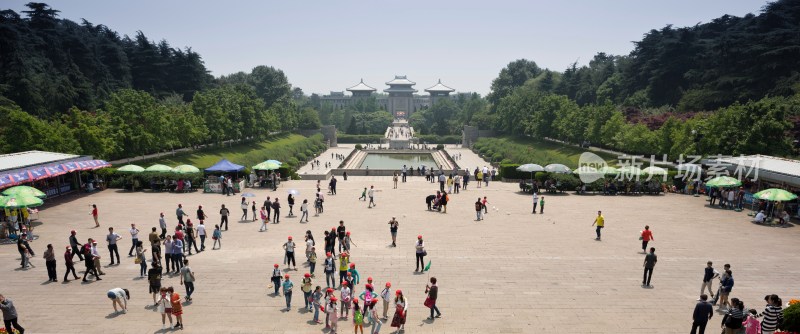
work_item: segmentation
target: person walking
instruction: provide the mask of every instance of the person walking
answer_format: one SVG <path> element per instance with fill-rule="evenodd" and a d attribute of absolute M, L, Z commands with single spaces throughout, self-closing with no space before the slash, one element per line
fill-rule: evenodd
<path fill-rule="evenodd" d="M 311 306 L 312 308 L 312 290 L 311 273 L 305 273 L 302 280 L 301 285 L 301 290 L 304 295 L 304 308 L 309 311 L 312 311 Z"/>
<path fill-rule="evenodd" d="M 391 238 L 392 238 L 392 242 L 391 246 L 396 248 L 396 240 L 399 223 L 396 219 L 396 217 L 392 217 L 392 218 L 389 222 Z"/>
<path fill-rule="evenodd" d="M 99 263 L 99 259 L 95 260 L 93 256 L 94 252 L 92 252 L 92 247 L 87 244 L 84 249 L 88 249 L 88 251 L 84 252 L 84 256 L 86 269 L 83 277 L 82 282 L 87 282 L 86 277 L 89 273 L 93 274 L 96 280 L 103 280 L 99 276 L 98 272 L 95 266 L 95 263 Z M 89 239 L 90 244 L 92 242 L 97 243 Z"/>
<path fill-rule="evenodd" d="M 84 260 L 81 248 L 81 244 L 78 241 L 76 236 L 76 232 L 77 231 L 73 230 L 70 233 L 69 242 L 72 250 L 71 254 L 71 258 L 75 256 L 77 254 L 79 258 L 80 262 Z"/>
<path fill-rule="evenodd" d="M 160 239 L 165 239 L 167 230 L 167 225 L 164 217 L 164 213 L 162 212 L 161 211 L 159 218 L 159 225 L 161 229 Z"/>
<path fill-rule="evenodd" d="M 149 286 L 149 291 L 152 295 L 154 303 L 154 306 L 158 307 L 158 302 L 157 298 L 161 290 L 162 269 L 159 263 L 158 259 L 154 258 L 151 263 L 151 268 L 148 270 L 147 275 Z"/>
<path fill-rule="evenodd" d="M 642 253 L 646 253 L 647 247 L 647 243 L 648 245 L 649 241 L 654 240 L 652 233 L 649 228 L 649 225 L 646 225 L 644 230 L 642 231 L 641 232 L 640 239 L 642 242 Z"/>
<path fill-rule="evenodd" d="M 48 244 L 46 249 L 43 255 L 44 260 L 45 258 L 47 273 L 48 271 L 48 277 L 49 281 L 54 282 L 58 282 L 57 278 L 56 267 L 56 261 L 54 251 L 52 244 Z"/>
<path fill-rule="evenodd" d="M 183 266 L 183 241 L 176 236 L 178 235 L 173 235 L 173 252 L 172 256 L 173 262 L 173 268 L 175 273 L 178 273 Z"/>
<path fill-rule="evenodd" d="M 358 200 L 361 200 L 366 201 L 367 197 L 367 188 L 365 187 L 362 192 L 361 195 Z"/>
<path fill-rule="evenodd" d="M 224 204 L 222 204 L 221 206 L 220 213 L 219 211 L 221 218 L 220 227 L 221 229 L 224 225 L 226 232 L 228 229 L 228 217 L 230 213 L 230 211 L 226 208 Z"/>
<path fill-rule="evenodd" d="M 179 294 L 175 292 L 173 287 L 169 286 L 167 290 L 172 308 L 172 313 L 176 319 L 176 323 L 175 327 L 180 328 L 178 329 L 183 329 L 182 313 L 182 306 Z"/>
<path fill-rule="evenodd" d="M 397 172 L 394 172 L 393 175 L 393 189 L 397 189 L 398 181 L 398 176 Z"/>
<path fill-rule="evenodd" d="M 152 227 L 151 232 L 148 236 L 148 239 L 151 244 L 151 255 L 153 259 L 160 259 L 161 255 L 161 240 L 157 232 L 156 227 Z"/>
<path fill-rule="evenodd" d="M 719 273 L 714 269 L 712 261 L 708 261 L 707 266 L 704 270 L 704 274 L 702 283 L 701 288 L 701 296 L 706 288 L 713 299 L 714 295 L 712 289 L 712 285 L 713 279 L 718 277 Z M 698 301 L 700 300 L 702 299 L 698 299 Z"/>
<path fill-rule="evenodd" d="M 197 211 L 196 210 L 197 219 L 199 222 L 203 222 L 204 220 L 208 218 L 203 209 L 201 205 L 199 205 Z"/>
<path fill-rule="evenodd" d="M 536 192 L 533 192 L 533 208 L 532 213 L 535 214 L 536 214 L 536 210 L 538 198 L 538 196 Z"/>
<path fill-rule="evenodd" d="M 596 234 L 597 236 L 595 240 L 601 240 L 601 231 L 604 227 L 604 217 L 601 212 L 602 211 L 598 211 L 598 214 L 592 225 L 593 226 L 597 225 L 596 226 Z"/>
<path fill-rule="evenodd" d="M 644 270 L 643 277 L 642 286 L 647 287 L 651 287 L 650 283 L 654 267 L 657 261 L 657 257 L 654 252 L 655 252 L 655 248 L 651 246 L 650 251 L 645 257 L 643 264 Z"/>
<path fill-rule="evenodd" d="M 782 316 L 783 318 L 782 301 L 778 295 L 773 294 L 768 296 L 768 303 L 765 309 L 762 314 L 763 315 L 763 319 L 761 323 L 761 334 L 773 334 L 777 330 L 780 323 Z"/>
<path fill-rule="evenodd" d="M 198 253 L 201 251 L 197 248 L 196 235 L 197 231 L 194 227 L 192 222 L 187 221 L 186 234 L 186 248 L 188 248 L 188 254 L 192 256 L 192 248 L 194 248 L 195 252 Z"/>
<path fill-rule="evenodd" d="M 408 302 L 404 296 L 401 290 L 397 289 L 395 293 L 395 297 L 394 302 L 396 307 L 395 312 L 393 318 L 391 322 L 391 327 L 395 327 L 398 328 L 397 333 L 404 330 L 404 325 L 406 321 L 407 316 Z"/>
<path fill-rule="evenodd" d="M 440 186 L 440 191 L 443 192 L 445 191 L 446 178 L 444 175 L 444 173 L 440 173 L 438 177 L 438 181 Z"/>
<path fill-rule="evenodd" d="M 182 208 L 182 204 L 178 204 L 178 206 L 176 210 L 176 216 L 180 225 L 184 224 L 183 218 L 184 216 L 188 217 L 188 216 L 184 211 Z"/>
<path fill-rule="evenodd" d="M 374 201 L 374 195 L 375 189 L 374 191 L 374 186 L 370 186 L 370 188 L 368 192 L 369 201 L 368 208 L 371 208 L 376 205 Z"/>
<path fill-rule="evenodd" d="M 721 284 L 720 289 L 719 295 L 721 300 L 720 303 L 720 308 L 724 307 L 730 308 L 731 305 L 728 300 L 729 295 L 734 285 L 734 279 L 732 276 L 732 270 L 726 270 L 724 278 Z"/>
<path fill-rule="evenodd" d="M 332 176 L 331 180 L 330 180 L 329 184 L 331 195 L 335 195 L 337 194 L 337 190 L 336 188 L 338 180 L 334 177 L 336 176 Z"/>
<path fill-rule="evenodd" d="M 324 261 L 324 272 L 326 276 L 326 283 L 327 287 L 336 287 L 334 272 L 335 274 L 335 260 L 330 252 L 326 252 L 326 258 Z"/>
<path fill-rule="evenodd" d="M 221 231 L 219 225 L 215 225 L 215 228 L 212 235 L 212 239 L 214 240 L 212 247 L 212 249 L 217 249 L 217 244 L 219 244 L 219 248 L 221 248 L 221 240 L 222 236 Z"/>
<path fill-rule="evenodd" d="M 724 331 L 723 334 L 738 334 L 740 329 L 742 328 L 742 324 L 745 319 L 744 304 L 737 298 L 732 298 L 731 301 L 732 307 L 728 309 L 722 320 L 722 327 Z"/>
<path fill-rule="evenodd" d="M 166 238 L 163 243 L 164 247 L 165 258 L 164 262 L 166 265 L 166 271 L 168 272 L 172 271 L 170 269 L 171 265 L 174 265 L 173 256 L 173 248 L 174 250 L 172 236 L 167 234 Z"/>
<path fill-rule="evenodd" d="M 290 279 L 290 275 L 289 274 L 285 274 L 284 276 L 284 280 L 282 284 L 283 289 L 283 293 L 286 301 L 286 311 L 289 311 L 291 308 L 292 293 L 293 287 L 293 283 Z"/>
<path fill-rule="evenodd" d="M 111 299 L 115 314 L 121 311 L 117 307 L 118 304 L 123 314 L 127 313 L 127 302 L 130 298 L 130 294 L 128 289 L 118 288 L 113 288 L 107 292 L 107 298 Z"/>
<path fill-rule="evenodd" d="M 722 290 L 722 283 L 725 279 L 727 277 L 727 273 L 726 272 L 731 268 L 730 264 L 725 263 L 723 267 L 723 271 L 719 274 L 717 276 L 718 281 L 719 279 L 719 283 L 716 295 L 713 295 L 712 300 L 709 302 L 713 305 L 716 305 L 718 300 L 720 297 Z"/>
<path fill-rule="evenodd" d="M 539 213 L 542 214 L 543 214 L 545 203 L 545 196 L 541 196 L 539 202 Z"/>
<path fill-rule="evenodd" d="M 115 265 L 114 258 L 115 253 L 116 255 L 116 263 L 121 264 L 120 257 L 118 249 L 117 241 L 121 240 L 122 238 L 119 234 L 115 233 L 113 227 L 108 228 L 109 233 L 106 237 L 108 243 L 108 247 L 110 254 L 110 261 L 111 259 L 110 265 Z"/>
<path fill-rule="evenodd" d="M 195 289 L 194 285 L 195 277 L 194 273 L 188 265 L 190 260 L 186 259 L 183 262 L 183 266 L 180 271 L 180 284 L 185 286 L 186 292 L 185 301 L 193 301 L 191 296 Z"/>
<path fill-rule="evenodd" d="M 315 247 L 311 247 L 311 252 L 308 258 L 309 266 L 311 277 L 315 277 L 314 274 L 317 260 L 317 256 Z"/>
<path fill-rule="evenodd" d="M 339 254 L 339 283 L 341 287 L 341 285 L 347 275 L 347 271 L 349 268 L 349 256 L 347 252 L 343 252 Z M 343 302 L 344 304 L 344 299 Z"/>
<path fill-rule="evenodd" d="M 427 254 L 427 251 L 425 249 L 425 245 L 423 240 L 422 235 L 418 235 L 417 240 L 415 247 L 415 251 L 416 259 L 415 263 L 416 267 L 415 272 L 420 272 L 420 265 L 423 270 L 425 266 L 424 263 L 424 258 Z"/>
<path fill-rule="evenodd" d="M 458 194 L 460 192 L 462 176 L 458 174 L 456 174 L 454 178 L 454 193 Z"/>
<path fill-rule="evenodd" d="M 273 221 L 274 224 L 278 224 L 279 222 L 280 214 L 280 210 L 281 206 L 279 202 L 278 198 L 276 198 L 272 205 L 272 208 L 274 212 L 274 216 Z"/>
<path fill-rule="evenodd" d="M 18 251 L 21 257 L 21 268 L 25 269 L 29 266 L 34 267 L 30 262 L 30 258 L 36 255 L 35 254 L 29 244 L 26 237 L 26 233 L 22 233 L 21 236 L 17 239 L 17 243 Z"/>
<path fill-rule="evenodd" d="M 314 314 L 313 318 L 313 322 L 317 324 L 321 324 L 321 321 L 319 319 L 319 312 L 322 305 L 322 294 L 320 286 L 316 286 L 314 290 L 311 295 L 311 302 L 312 300 L 311 306 L 313 309 Z"/>
<path fill-rule="evenodd" d="M 476 216 L 476 221 L 478 221 L 482 220 L 483 206 L 483 205 L 480 198 L 480 196 L 475 203 L 474 206 L 475 206 Z"/>
<path fill-rule="evenodd" d="M 147 272 L 146 258 L 145 255 L 146 249 L 143 248 L 143 242 L 139 241 L 137 242 L 136 253 L 136 257 L 135 262 L 139 264 L 140 266 L 140 278 L 143 278 Z"/>
<path fill-rule="evenodd" d="M 295 267 L 292 269 L 297 270 L 296 266 L 296 262 L 294 254 L 295 246 L 296 246 L 292 239 L 293 239 L 292 236 L 288 236 L 288 238 L 287 242 L 283 244 L 283 247 L 285 251 L 285 256 L 286 260 L 287 270 L 289 270 L 291 266 Z"/>
<path fill-rule="evenodd" d="M 201 242 L 201 246 L 199 251 L 201 252 L 205 250 L 204 242 L 206 238 L 207 232 L 203 221 L 201 220 L 196 228 L 197 232 L 197 234 L 199 237 Z"/>
<path fill-rule="evenodd" d="M 300 221 L 301 222 L 303 222 L 303 218 L 305 218 L 305 222 L 308 222 L 308 215 L 309 217 L 308 210 L 308 200 L 306 199 L 304 199 L 300 207 L 301 214 Z M 291 211 L 291 207 L 290 205 L 290 209 Z"/>
<path fill-rule="evenodd" d="M 426 307 L 430 308 L 430 315 L 429 320 L 434 320 L 434 312 L 436 312 L 435 318 L 441 318 L 441 313 L 437 307 L 436 303 L 438 296 L 438 292 L 437 279 L 434 277 L 430 277 L 430 285 L 426 285 L 426 289 L 427 297 L 424 303 Z"/>
<path fill-rule="evenodd" d="M 97 247 L 97 241 L 93 240 L 90 249 L 92 257 L 94 264 L 94 266 L 101 276 L 106 274 L 102 271 L 101 262 L 101 257 L 99 251 Z"/>
<path fill-rule="evenodd" d="M 391 282 L 386 282 L 385 287 L 381 292 L 380 294 L 383 304 L 383 308 L 382 319 L 387 321 L 388 317 L 388 309 L 390 301 L 391 296 L 391 292 L 390 290 L 391 286 Z"/>
<path fill-rule="evenodd" d="M 20 334 L 24 334 L 25 330 L 18 322 L 18 314 L 12 300 L 5 297 L 4 295 L 0 294 L 0 310 L 3 316 L 4 325 L 6 333 L 15 333 L 14 330 L 18 331 Z"/>
<path fill-rule="evenodd" d="M 336 230 L 336 234 L 339 242 L 339 248 L 340 254 L 344 249 L 346 252 L 347 248 L 344 244 L 344 239 L 346 235 L 346 228 L 344 224 L 343 220 L 340 220 L 339 225 Z"/>
<path fill-rule="evenodd" d="M 79 279 L 78 278 L 78 277 L 75 270 L 73 260 L 73 253 L 70 248 L 72 247 L 68 246 L 67 245 L 64 255 L 64 257 L 66 269 L 63 280 L 64 282 L 68 282 L 68 276 L 71 272 L 75 280 Z"/>
<path fill-rule="evenodd" d="M 252 201 L 251 206 L 252 217 L 252 221 L 256 221 L 257 217 L 256 201 Z"/>
<path fill-rule="evenodd" d="M 486 196 L 484 196 L 482 200 L 482 209 L 484 210 L 484 214 L 488 213 L 488 200 Z"/>
<path fill-rule="evenodd" d="M 261 222 L 262 222 L 259 232 L 262 232 L 267 231 L 267 222 L 269 221 L 269 217 L 267 215 L 265 207 L 262 206 L 259 213 L 260 215 Z"/>
<path fill-rule="evenodd" d="M 289 217 L 294 217 L 293 211 L 293 207 L 295 204 L 295 199 L 293 195 L 294 194 L 289 193 L 287 199 L 287 205 L 288 205 L 290 210 L 288 216 Z"/>
<path fill-rule="evenodd" d="M 325 327 L 331 329 L 330 334 L 337 334 L 338 324 L 338 318 L 336 314 L 337 304 L 338 299 L 334 296 L 331 296 L 328 303 L 325 307 L 326 319 L 326 323 L 330 323 Z"/>
<path fill-rule="evenodd" d="M 157 302 L 156 301 L 158 311 L 161 315 L 162 321 L 162 330 L 166 329 L 165 323 L 168 316 L 170 323 L 170 329 L 174 328 L 173 324 L 172 311 L 172 304 L 170 300 L 170 296 L 166 287 L 161 287 L 158 292 L 159 296 Z"/>
<path fill-rule="evenodd" d="M 274 289 L 274 295 L 278 297 L 281 282 L 282 278 L 282 274 L 278 264 L 274 264 L 272 274 L 270 279 L 272 283 L 272 285 L 271 285 Z"/>
<path fill-rule="evenodd" d="M 246 221 L 247 219 L 248 204 L 245 197 L 242 197 L 241 200 L 240 206 L 243 212 L 243 214 L 241 218 L 240 217 L 240 221 Z"/>
<path fill-rule="evenodd" d="M 707 302 L 708 296 L 702 293 L 699 300 L 694 309 L 693 316 L 693 322 L 690 334 L 697 334 L 697 330 L 699 329 L 699 334 L 704 334 L 706 326 L 708 322 L 713 316 L 713 308 L 711 304 Z"/>
<path fill-rule="evenodd" d="M 92 204 L 92 209 L 91 214 L 96 225 L 95 227 L 100 227 L 100 225 L 98 219 L 98 210 L 96 204 Z"/>

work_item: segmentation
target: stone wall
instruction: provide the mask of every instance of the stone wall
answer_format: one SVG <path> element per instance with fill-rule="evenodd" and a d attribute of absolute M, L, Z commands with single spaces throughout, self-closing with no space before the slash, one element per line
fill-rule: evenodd
<path fill-rule="evenodd" d="M 298 130 L 298 133 L 304 136 L 308 137 L 318 133 L 321 133 L 323 136 L 323 140 L 331 147 L 336 147 L 338 146 L 336 129 L 334 125 L 324 125 L 319 129 L 310 129 L 312 130 L 304 129 Z"/>

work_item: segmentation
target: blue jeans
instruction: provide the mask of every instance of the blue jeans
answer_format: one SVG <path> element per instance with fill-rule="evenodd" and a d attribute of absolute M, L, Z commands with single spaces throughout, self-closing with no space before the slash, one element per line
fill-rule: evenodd
<path fill-rule="evenodd" d="M 142 260 L 140 263 L 140 276 L 145 276 L 146 274 L 147 268 L 146 261 Z"/>
<path fill-rule="evenodd" d="M 191 298 L 191 296 L 194 290 L 194 286 L 193 282 L 184 282 L 184 285 L 186 289 L 186 296 L 189 298 Z"/>
<path fill-rule="evenodd" d="M 433 318 L 434 316 L 434 312 L 435 310 L 436 314 L 440 316 L 441 314 L 441 313 L 435 303 L 435 300 L 434 303 L 431 307 L 430 310 L 430 317 Z"/>
<path fill-rule="evenodd" d="M 313 309 L 314 307 L 314 312 L 313 321 L 315 322 L 319 321 L 319 306 L 317 305 L 312 305 Z"/>
<path fill-rule="evenodd" d="M 307 292 L 303 291 L 304 296 L 305 308 L 309 308 L 311 304 L 309 300 L 310 296 L 311 298 L 311 291 Z"/>
<path fill-rule="evenodd" d="M 284 294 L 285 296 L 287 309 L 289 309 L 291 305 L 292 291 L 285 291 Z"/>

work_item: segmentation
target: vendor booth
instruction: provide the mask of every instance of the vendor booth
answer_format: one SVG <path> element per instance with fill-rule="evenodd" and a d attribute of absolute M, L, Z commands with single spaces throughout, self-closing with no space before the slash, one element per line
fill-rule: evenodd
<path fill-rule="evenodd" d="M 83 156 L 53 152 L 33 151 L 0 155 L 0 190 L 17 185 L 30 185 L 40 189 L 50 198 L 81 190 L 89 192 L 105 187 L 103 180 L 95 175 L 93 171 L 102 168 L 109 167 L 110 164 L 102 160 L 93 160 L 91 156 Z"/>
<path fill-rule="evenodd" d="M 244 166 L 235 164 L 226 159 L 222 159 L 214 165 L 204 170 L 208 174 L 220 174 L 218 175 L 209 175 L 206 179 L 204 186 L 204 192 L 209 193 L 223 193 L 222 175 L 230 173 L 235 173 L 234 181 L 233 186 L 235 192 L 239 192 L 245 188 L 245 184 L 246 182 L 244 178 L 239 178 L 238 174 L 244 170 Z"/>

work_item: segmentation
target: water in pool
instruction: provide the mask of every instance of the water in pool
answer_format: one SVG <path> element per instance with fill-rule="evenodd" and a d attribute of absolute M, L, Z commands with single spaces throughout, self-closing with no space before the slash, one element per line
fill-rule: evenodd
<path fill-rule="evenodd" d="M 416 153 L 407 154 L 403 153 L 393 153 L 389 154 L 383 153 L 370 153 L 369 152 L 360 166 L 360 169 L 365 169 L 368 167 L 371 169 L 394 169 L 401 170 L 403 165 L 416 168 L 424 165 L 428 167 L 437 166 L 431 154 L 427 153 L 416 154 Z"/>

